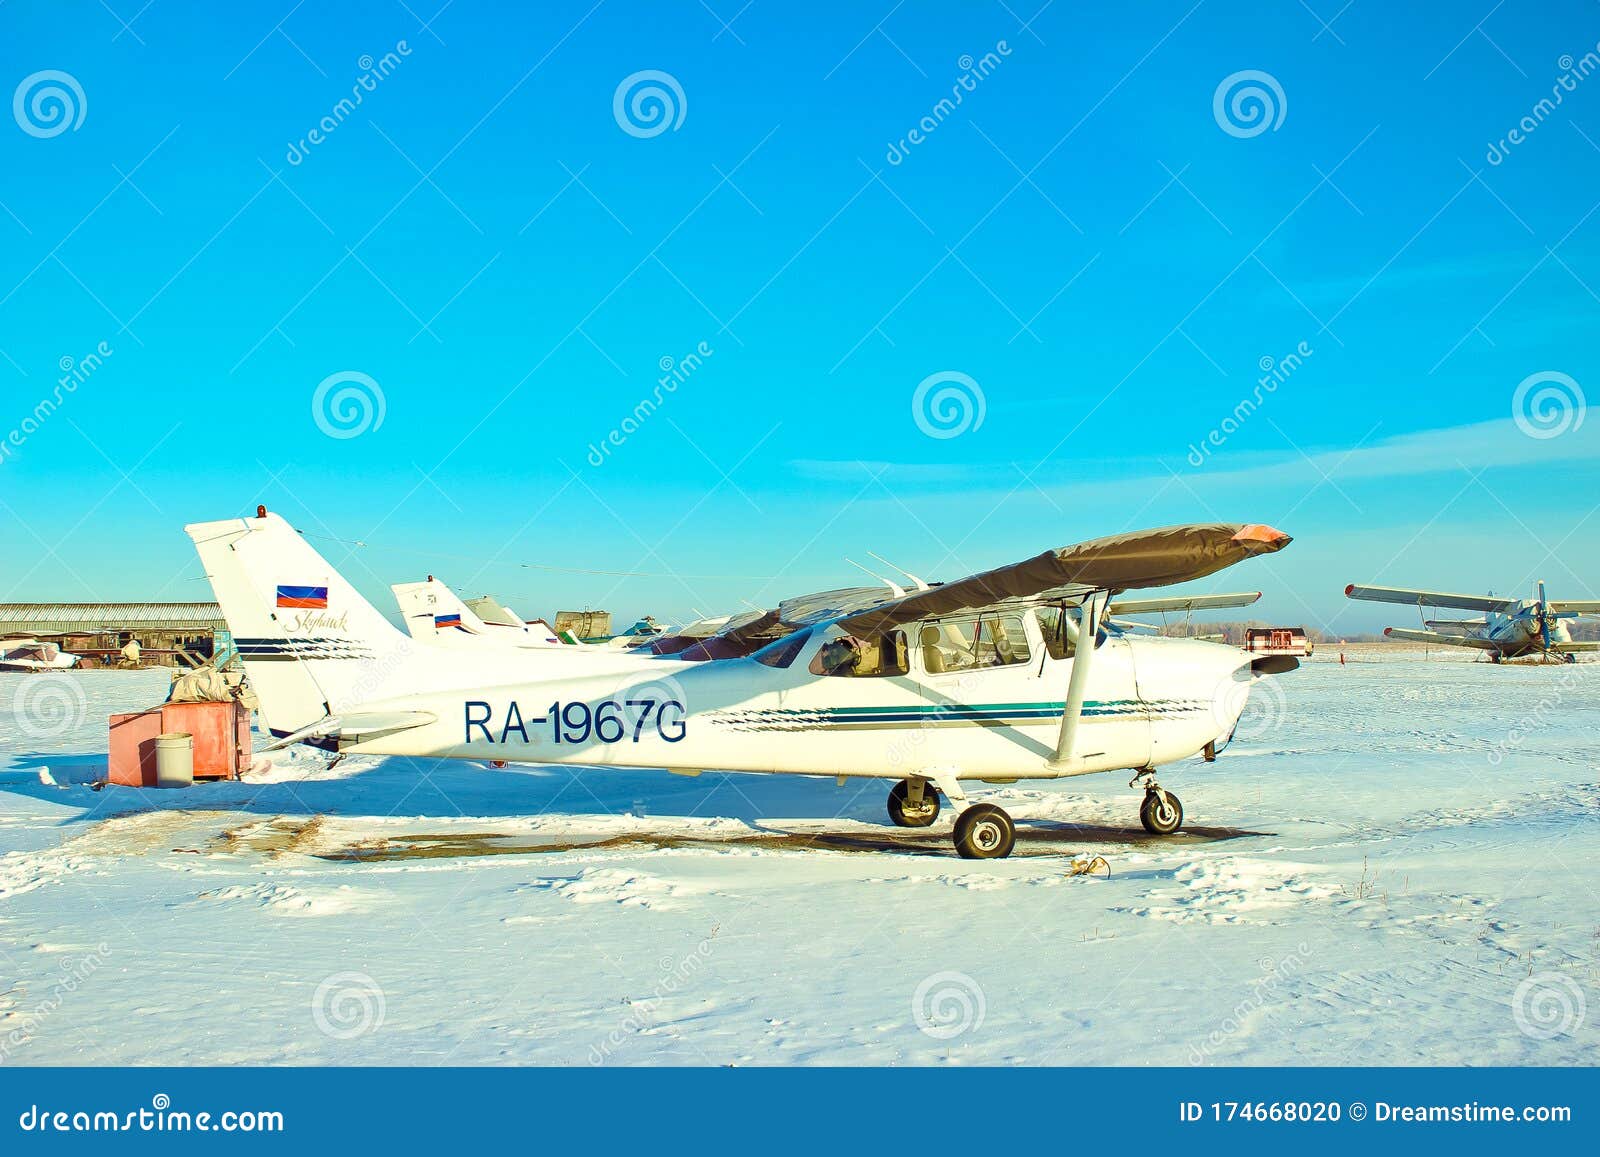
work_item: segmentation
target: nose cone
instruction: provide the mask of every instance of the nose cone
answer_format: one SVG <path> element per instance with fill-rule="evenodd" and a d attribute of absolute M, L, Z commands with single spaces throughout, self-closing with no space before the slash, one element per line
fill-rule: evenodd
<path fill-rule="evenodd" d="M 1275 528 L 1262 524 L 1246 524 L 1232 538 L 1232 542 L 1239 545 L 1252 555 L 1276 552 L 1287 546 L 1292 540 L 1291 536 Z"/>

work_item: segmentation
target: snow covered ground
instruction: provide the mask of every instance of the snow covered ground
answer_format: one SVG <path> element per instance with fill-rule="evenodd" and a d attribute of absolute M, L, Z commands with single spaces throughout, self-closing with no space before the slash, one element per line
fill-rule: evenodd
<path fill-rule="evenodd" d="M 1592 1064 L 1600 1054 L 1600 666 L 1508 668 L 1351 647 L 1348 667 L 1331 650 L 1261 693 L 1232 749 L 1211 767 L 1193 760 L 1161 775 L 1186 804 L 1188 832 L 1160 841 L 1137 828 L 1137 795 L 1114 776 L 980 790 L 1022 821 L 1015 858 L 974 864 L 954 857 L 945 818 L 930 834 L 906 834 L 883 822 L 883 785 L 836 787 L 831 779 L 512 769 L 351 758 L 330 771 L 319 754 L 297 750 L 251 781 L 166 792 L 86 786 L 104 772 L 106 714 L 160 701 L 165 672 L 83 673 L 66 686 L 0 674 L 0 1064 L 456 1063 L 659 1064 Z M 1104 856 L 1111 875 L 1069 876 L 1074 857 Z"/>

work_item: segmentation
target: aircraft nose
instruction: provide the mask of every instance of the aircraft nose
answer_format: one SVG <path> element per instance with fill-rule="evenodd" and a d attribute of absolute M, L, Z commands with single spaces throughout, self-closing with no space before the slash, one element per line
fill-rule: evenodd
<path fill-rule="evenodd" d="M 1247 524 L 1238 531 L 1231 540 L 1254 554 L 1275 552 L 1282 549 L 1293 541 L 1291 536 L 1270 526 L 1263 524 Z"/>

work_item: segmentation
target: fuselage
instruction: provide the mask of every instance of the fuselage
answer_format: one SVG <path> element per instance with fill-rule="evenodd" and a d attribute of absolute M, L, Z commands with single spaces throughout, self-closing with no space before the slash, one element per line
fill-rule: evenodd
<path fill-rule="evenodd" d="M 938 767 L 972 779 L 1009 780 L 1152 767 L 1190 756 L 1230 734 L 1245 703 L 1252 677 L 1250 657 L 1236 648 L 1200 641 L 1103 636 L 1093 658 L 1076 758 L 1070 768 L 1052 767 L 1073 658 L 1050 644 L 1032 609 L 1009 617 L 1003 648 L 974 646 L 975 664 L 961 667 L 962 651 L 943 642 L 971 637 L 974 618 L 907 629 L 931 640 L 913 647 L 900 640 L 901 658 L 890 674 L 828 674 L 823 662 L 838 632 L 805 632 L 744 658 L 705 662 L 641 659 L 612 668 L 544 662 L 538 675 L 497 681 L 489 670 L 469 689 L 423 692 L 362 704 L 363 711 L 431 714 L 436 722 L 343 746 L 351 752 L 539 763 L 657 767 L 688 773 L 713 770 L 902 778 Z"/>

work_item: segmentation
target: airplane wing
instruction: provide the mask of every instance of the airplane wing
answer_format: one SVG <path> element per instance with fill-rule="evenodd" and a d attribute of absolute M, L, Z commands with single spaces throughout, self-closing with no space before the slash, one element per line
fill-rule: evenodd
<path fill-rule="evenodd" d="M 1385 629 L 1384 633 L 1386 637 L 1433 644 L 1466 647 L 1487 651 L 1502 651 L 1501 645 L 1486 639 L 1470 636 L 1454 635 L 1422 630 L 1390 627 Z"/>
<path fill-rule="evenodd" d="M 1600 651 L 1600 641 L 1580 641 L 1558 642 L 1552 643 L 1548 649 L 1553 652 L 1565 654 L 1572 653 L 1588 653 Z"/>
<path fill-rule="evenodd" d="M 1550 611 L 1556 614 L 1577 616 L 1600 614 L 1600 600 L 1549 600 L 1546 604 Z"/>
<path fill-rule="evenodd" d="M 1116 535 L 1045 552 L 1032 558 L 932 588 L 882 600 L 879 605 L 851 613 L 848 609 L 838 621 L 845 630 L 858 634 L 874 634 L 920 619 L 987 607 L 1012 599 L 1054 595 L 1066 598 L 1085 596 L 1094 592 L 1166 586 L 1202 578 L 1251 557 L 1280 550 L 1292 540 L 1287 534 L 1264 525 L 1214 523 L 1183 525 Z"/>
<path fill-rule="evenodd" d="M 1518 600 L 1429 591 L 1350 584 L 1345 588 L 1347 598 L 1417 606 L 1426 606 L 1508 614 L 1517 610 Z"/>
<path fill-rule="evenodd" d="M 1130 615 L 1241 607 L 1251 605 L 1260 599 L 1262 592 L 1245 592 L 1136 600 L 1114 600 L 1109 603 L 1108 613 L 1114 615 Z"/>

